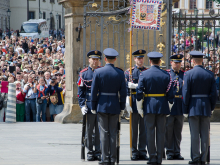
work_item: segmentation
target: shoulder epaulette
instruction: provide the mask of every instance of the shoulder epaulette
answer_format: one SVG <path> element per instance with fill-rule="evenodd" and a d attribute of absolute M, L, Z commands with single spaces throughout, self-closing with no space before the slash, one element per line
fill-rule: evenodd
<path fill-rule="evenodd" d="M 130 71 L 130 68 L 129 68 L 125 71 Z M 136 67 L 132 67 L 132 71 L 134 68 Z"/>
<path fill-rule="evenodd" d="M 82 73 L 88 70 L 88 67 L 84 68 L 84 69 L 79 72 Z"/>
<path fill-rule="evenodd" d="M 124 73 L 124 70 L 118 67 L 115 67 L 123 71 Z"/>
<path fill-rule="evenodd" d="M 150 68 L 147 68 L 143 67 L 145 68 L 141 71 L 144 71 Z"/>

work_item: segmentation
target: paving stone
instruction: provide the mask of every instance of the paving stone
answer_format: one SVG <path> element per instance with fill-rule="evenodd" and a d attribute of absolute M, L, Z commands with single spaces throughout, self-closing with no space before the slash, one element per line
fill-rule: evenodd
<path fill-rule="evenodd" d="M 20 122 L 20 123 L 9 124 L 5 123 L 0 123 L 0 165 L 56 165 L 60 164 L 65 165 L 96 165 L 99 163 L 97 161 L 91 162 L 84 161 L 83 163 L 80 159 L 81 139 L 81 124 L 73 124 L 43 123 L 36 123 L 32 122 L 28 123 L 24 123 Z M 130 161 L 129 128 L 129 124 L 122 124 L 121 138 L 120 159 L 120 164 L 125 165 L 146 165 L 146 161 Z M 190 159 L 190 137 L 189 126 L 187 122 L 184 123 L 181 147 L 181 153 L 185 160 L 183 161 L 172 161 L 164 160 L 162 164 L 177 165 L 186 165 Z M 220 165 L 220 123 L 211 123 L 211 165 L 217 164 Z"/>

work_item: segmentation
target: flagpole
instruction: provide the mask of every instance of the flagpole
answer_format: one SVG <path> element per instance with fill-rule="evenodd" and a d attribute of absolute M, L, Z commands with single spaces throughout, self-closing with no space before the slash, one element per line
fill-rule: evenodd
<path fill-rule="evenodd" d="M 130 74 L 132 74 L 132 8 L 131 6 L 130 15 Z M 129 120 L 130 124 L 130 157 L 132 157 L 132 114 L 130 111 L 130 122 Z M 130 105 L 132 108 L 132 102 L 131 91 L 130 94 Z"/>

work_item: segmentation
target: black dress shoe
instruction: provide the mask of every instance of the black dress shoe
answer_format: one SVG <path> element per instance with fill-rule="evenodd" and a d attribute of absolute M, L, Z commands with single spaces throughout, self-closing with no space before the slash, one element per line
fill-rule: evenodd
<path fill-rule="evenodd" d="M 135 161 L 139 159 L 139 156 L 137 155 L 132 155 L 131 160 Z"/>
<path fill-rule="evenodd" d="M 161 165 L 163 163 L 157 163 L 157 165 Z"/>
<path fill-rule="evenodd" d="M 178 160 L 184 160 L 184 158 L 180 155 L 175 155 L 173 158 L 173 159 Z"/>
<path fill-rule="evenodd" d="M 152 165 L 158 165 L 158 163 L 156 162 L 152 162 L 148 161 L 147 164 Z"/>
<path fill-rule="evenodd" d="M 95 160 L 101 161 L 101 155 L 97 155 L 99 156 L 95 156 Z"/>
<path fill-rule="evenodd" d="M 203 161 L 201 161 L 201 165 L 205 165 L 206 163 Z"/>
<path fill-rule="evenodd" d="M 172 155 L 167 155 L 167 160 L 173 160 L 174 159 Z"/>
<path fill-rule="evenodd" d="M 96 159 L 92 156 L 88 156 L 90 157 L 87 157 L 87 161 L 94 161 Z"/>
<path fill-rule="evenodd" d="M 110 162 L 109 165 L 115 165 L 115 162 Z"/>
<path fill-rule="evenodd" d="M 99 165 L 109 165 L 111 163 L 109 162 L 105 162 L 101 161 L 100 160 Z"/>
<path fill-rule="evenodd" d="M 200 160 L 196 160 L 192 161 L 189 161 L 188 164 L 191 164 L 200 165 Z"/>
<path fill-rule="evenodd" d="M 140 155 L 139 158 L 139 160 L 149 160 L 149 157 L 146 155 Z"/>

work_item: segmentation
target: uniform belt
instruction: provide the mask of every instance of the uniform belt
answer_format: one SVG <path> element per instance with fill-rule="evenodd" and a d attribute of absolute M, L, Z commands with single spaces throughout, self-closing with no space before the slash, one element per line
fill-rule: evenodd
<path fill-rule="evenodd" d="M 143 96 L 148 97 L 163 97 L 167 95 L 165 94 L 146 94 Z"/>
<path fill-rule="evenodd" d="M 117 96 L 117 93 L 107 93 L 101 92 L 101 95 L 110 96 Z"/>
<path fill-rule="evenodd" d="M 132 95 L 136 95 L 136 92 L 131 92 Z"/>
<path fill-rule="evenodd" d="M 201 94 L 197 94 L 195 95 L 191 95 L 191 97 L 209 97 L 209 95 Z"/>
<path fill-rule="evenodd" d="M 182 95 L 175 95 L 175 98 L 182 98 Z"/>

